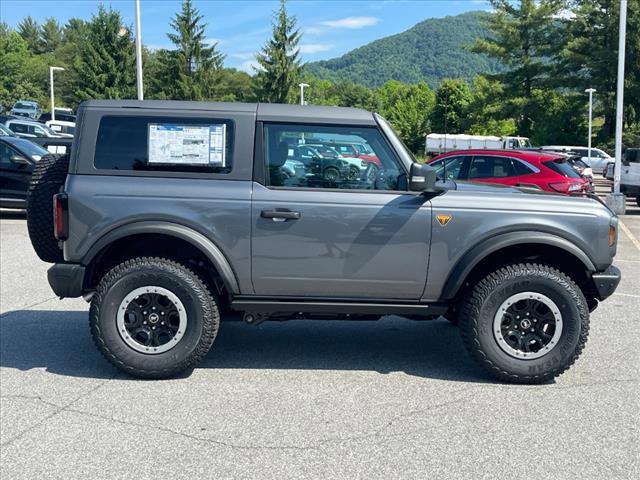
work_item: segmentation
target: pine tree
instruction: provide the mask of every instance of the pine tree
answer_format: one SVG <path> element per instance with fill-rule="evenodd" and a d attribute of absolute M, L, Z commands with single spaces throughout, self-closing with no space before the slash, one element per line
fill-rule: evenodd
<path fill-rule="evenodd" d="M 558 56 L 562 46 L 560 32 L 556 25 L 556 19 L 566 2 L 562 0 L 521 0 L 516 4 L 510 0 L 489 0 L 495 11 L 489 18 L 488 25 L 490 36 L 478 40 L 474 46 L 473 51 L 486 54 L 500 61 L 508 69 L 504 73 L 493 76 L 502 82 L 506 96 L 513 100 L 505 106 L 508 113 L 519 118 L 519 133 L 523 135 L 531 135 L 533 123 L 531 114 L 534 90 L 548 86 L 549 80 L 553 75 L 552 60 Z"/>
<path fill-rule="evenodd" d="M 263 101 L 275 103 L 286 103 L 291 96 L 293 89 L 301 73 L 302 67 L 297 46 L 301 37 L 300 33 L 296 26 L 297 21 L 295 16 L 288 16 L 286 9 L 286 0 L 281 0 L 279 10 L 275 15 L 275 21 L 272 28 L 273 36 L 265 45 L 256 58 L 260 68 L 256 68 L 259 96 Z"/>
<path fill-rule="evenodd" d="M 40 42 L 42 46 L 42 53 L 54 52 L 62 43 L 63 35 L 62 29 L 58 22 L 53 17 L 49 17 L 42 26 L 40 34 Z"/>
<path fill-rule="evenodd" d="M 77 76 L 77 87 L 75 95 L 77 101 L 95 98 L 100 99 L 110 99 L 135 98 L 135 53 L 133 40 L 130 31 L 122 26 L 122 21 L 119 12 L 112 10 L 106 10 L 101 4 L 97 13 L 87 25 L 86 40 L 80 47 L 79 55 L 75 63 L 75 72 Z"/>
<path fill-rule="evenodd" d="M 215 88 L 216 72 L 223 67 L 224 55 L 217 50 L 217 43 L 207 47 L 205 31 L 207 24 L 202 21 L 204 17 L 193 5 L 191 0 L 183 0 L 181 12 L 176 15 L 170 24 L 176 32 L 167 34 L 168 38 L 177 48 L 171 52 L 170 79 L 174 79 L 169 87 L 173 98 L 189 100 L 202 100 L 210 98 Z"/>
<path fill-rule="evenodd" d="M 41 48 L 42 48 L 40 35 L 41 29 L 39 24 L 30 16 L 28 16 L 22 20 L 18 26 L 18 32 L 25 41 L 29 50 L 33 53 L 41 53 Z"/>

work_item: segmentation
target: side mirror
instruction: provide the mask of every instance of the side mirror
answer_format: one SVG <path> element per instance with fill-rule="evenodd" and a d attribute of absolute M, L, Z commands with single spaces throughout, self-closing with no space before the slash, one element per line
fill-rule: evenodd
<path fill-rule="evenodd" d="M 19 155 L 14 155 L 10 157 L 10 162 L 14 164 L 22 166 L 23 165 L 29 165 L 29 161 L 24 157 Z"/>
<path fill-rule="evenodd" d="M 410 173 L 409 190 L 415 192 L 436 192 L 436 170 L 429 165 L 417 163 L 412 163 Z"/>

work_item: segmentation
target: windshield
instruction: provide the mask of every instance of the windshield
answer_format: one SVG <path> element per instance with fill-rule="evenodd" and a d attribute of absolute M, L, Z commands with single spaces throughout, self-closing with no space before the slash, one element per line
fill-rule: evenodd
<path fill-rule="evenodd" d="M 49 127 L 45 125 L 37 125 L 43 128 L 48 134 L 54 136 L 58 136 L 58 133 L 54 131 Z"/>
<path fill-rule="evenodd" d="M 28 155 L 33 159 L 37 161 L 43 156 L 49 153 L 46 149 L 28 140 L 24 139 L 17 138 L 12 141 L 13 145 L 19 149 L 24 153 Z"/>
<path fill-rule="evenodd" d="M 36 108 L 37 107 L 33 104 L 21 102 L 16 102 L 16 104 L 14 104 L 14 108 L 20 109 L 35 110 Z"/>
<path fill-rule="evenodd" d="M 0 125 L 0 135 L 7 136 L 15 136 L 15 134 L 9 129 L 5 126 L 1 124 Z"/>
<path fill-rule="evenodd" d="M 530 140 L 525 138 L 526 139 L 520 139 L 521 147 L 526 148 L 531 148 L 532 146 Z"/>

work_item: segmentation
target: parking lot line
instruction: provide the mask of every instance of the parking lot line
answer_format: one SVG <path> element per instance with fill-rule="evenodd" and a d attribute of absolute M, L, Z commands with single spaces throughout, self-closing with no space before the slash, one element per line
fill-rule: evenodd
<path fill-rule="evenodd" d="M 623 231 L 631 241 L 638 250 L 640 250 L 640 242 L 634 235 L 630 230 L 624 223 L 621 219 L 619 222 L 620 227 Z"/>

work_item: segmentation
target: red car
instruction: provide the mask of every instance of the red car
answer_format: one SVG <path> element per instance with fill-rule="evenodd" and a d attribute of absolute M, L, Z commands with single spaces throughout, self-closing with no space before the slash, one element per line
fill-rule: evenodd
<path fill-rule="evenodd" d="M 446 153 L 435 157 L 428 163 L 435 168 L 438 177 L 456 180 L 465 180 L 484 183 L 493 183 L 518 187 L 527 187 L 545 191 L 565 194 L 580 193 L 587 193 L 590 189 L 589 182 L 578 173 L 567 160 L 565 156 L 546 152 L 515 150 L 463 150 Z"/>

